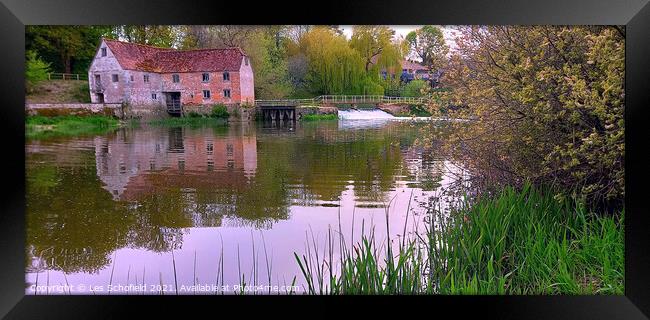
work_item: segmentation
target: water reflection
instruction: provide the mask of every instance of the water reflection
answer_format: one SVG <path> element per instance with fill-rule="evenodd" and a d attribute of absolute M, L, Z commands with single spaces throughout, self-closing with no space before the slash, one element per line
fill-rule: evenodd
<path fill-rule="evenodd" d="M 157 276 L 169 278 L 171 259 L 166 255 L 175 250 L 179 269 L 192 263 L 191 252 L 207 262 L 198 267 L 198 277 L 213 279 L 217 257 L 225 251 L 231 263 L 240 259 L 239 250 L 250 250 L 261 237 L 274 252 L 275 272 L 290 279 L 299 272 L 293 258 L 293 251 L 302 252 L 305 231 L 326 232 L 330 226 L 341 224 L 351 231 L 350 215 L 355 210 L 359 220 L 367 219 L 384 225 L 386 202 L 394 201 L 389 221 L 401 232 L 412 191 L 414 200 L 411 210 L 416 215 L 423 211 L 433 192 L 447 179 L 448 163 L 442 156 L 413 143 L 423 125 L 391 121 L 357 126 L 343 122 L 311 123 L 264 126 L 233 124 L 227 127 L 150 127 L 121 129 L 113 133 L 92 138 L 63 138 L 27 142 L 27 283 L 35 283 L 36 274 L 48 273 L 54 283 L 66 281 L 106 284 L 108 273 L 121 272 L 120 281 L 130 283 L 131 269 L 149 270 L 148 282 L 158 283 Z M 238 274 L 232 265 L 227 276 L 237 280 Z M 243 257 L 240 263 L 252 262 Z"/>

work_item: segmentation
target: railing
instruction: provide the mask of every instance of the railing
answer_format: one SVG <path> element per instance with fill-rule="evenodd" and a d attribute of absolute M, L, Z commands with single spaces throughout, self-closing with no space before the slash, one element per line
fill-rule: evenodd
<path fill-rule="evenodd" d="M 271 107 L 280 106 L 296 106 L 313 105 L 317 103 L 315 98 L 310 99 L 289 99 L 267 100 L 255 100 L 255 104 L 261 106 L 267 106 Z"/>
<path fill-rule="evenodd" d="M 397 103 L 420 104 L 424 103 L 427 98 L 425 97 L 394 97 L 378 95 L 322 95 L 311 99 L 289 99 L 267 100 L 255 100 L 255 104 L 259 106 L 269 107 L 280 106 L 292 106 L 313 105 L 325 103 L 336 104 L 350 104 L 373 103 Z"/>
<path fill-rule="evenodd" d="M 80 74 L 60 73 L 48 73 L 48 80 L 88 80 L 88 75 L 86 74 Z"/>

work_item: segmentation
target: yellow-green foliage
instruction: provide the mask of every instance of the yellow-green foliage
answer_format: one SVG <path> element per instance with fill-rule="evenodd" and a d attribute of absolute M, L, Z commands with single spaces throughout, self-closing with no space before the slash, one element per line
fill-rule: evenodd
<path fill-rule="evenodd" d="M 343 35 L 339 35 L 330 29 L 325 27 L 315 27 L 310 32 L 304 35 L 299 44 L 309 60 L 308 82 L 309 81 L 312 89 L 325 94 L 358 93 L 361 88 L 361 82 L 365 75 L 364 62 L 359 52 L 349 47 L 347 41 Z"/>
<path fill-rule="evenodd" d="M 457 54 L 451 57 L 443 82 L 453 91 L 436 93 L 430 108 L 435 113 L 450 104 L 461 108 L 450 108 L 449 112 L 452 117 L 472 118 L 479 121 L 463 124 L 461 134 L 449 142 L 464 146 L 463 152 L 475 154 L 474 168 L 484 172 L 487 167 L 495 167 L 515 181 L 527 180 L 552 182 L 575 190 L 590 199 L 592 203 L 621 204 L 624 194 L 624 95 L 625 47 L 624 30 L 614 27 L 491 26 L 462 28 Z"/>

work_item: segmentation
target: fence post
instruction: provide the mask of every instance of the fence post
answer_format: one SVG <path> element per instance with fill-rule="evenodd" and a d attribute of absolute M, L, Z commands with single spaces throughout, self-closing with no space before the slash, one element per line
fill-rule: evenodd
<path fill-rule="evenodd" d="M 79 74 L 77 74 L 76 77 L 77 79 L 75 80 L 79 80 Z"/>

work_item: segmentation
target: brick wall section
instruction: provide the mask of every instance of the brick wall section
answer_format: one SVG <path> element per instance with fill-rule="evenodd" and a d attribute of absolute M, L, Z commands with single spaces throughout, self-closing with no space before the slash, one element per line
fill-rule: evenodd
<path fill-rule="evenodd" d="M 203 73 L 178 73 L 180 81 L 177 83 L 172 82 L 173 74 L 161 74 L 162 89 L 161 92 L 181 92 L 181 104 L 188 105 L 239 104 L 241 100 L 240 77 L 239 72 L 228 72 L 231 80 L 223 80 L 223 72 L 205 72 L 209 74 L 209 81 L 203 83 Z M 203 99 L 203 90 L 210 90 L 210 99 Z M 231 95 L 229 98 L 224 96 L 224 89 L 229 89 Z"/>

